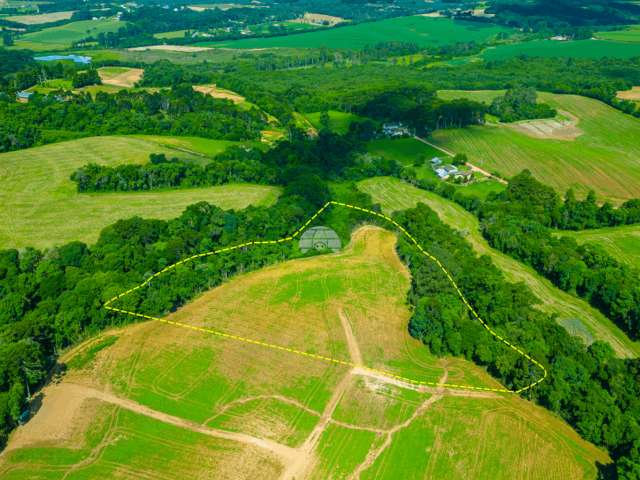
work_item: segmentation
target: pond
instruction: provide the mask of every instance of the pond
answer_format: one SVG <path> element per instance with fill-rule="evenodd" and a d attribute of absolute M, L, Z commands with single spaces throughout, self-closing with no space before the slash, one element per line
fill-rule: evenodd
<path fill-rule="evenodd" d="M 52 55 L 33 57 L 37 61 L 53 61 L 66 60 L 70 60 L 76 63 L 87 64 L 91 63 L 91 57 L 69 54 L 71 55 Z"/>

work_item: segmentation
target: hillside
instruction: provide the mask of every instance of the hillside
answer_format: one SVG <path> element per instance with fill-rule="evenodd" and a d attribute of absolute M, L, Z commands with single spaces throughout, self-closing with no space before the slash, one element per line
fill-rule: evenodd
<path fill-rule="evenodd" d="M 371 195 L 373 201 L 380 204 L 386 213 L 413 207 L 419 202 L 424 203 L 437 212 L 442 221 L 460 232 L 480 255 L 489 255 L 492 260 L 502 271 L 510 282 L 523 282 L 530 288 L 540 301 L 540 309 L 549 313 L 556 314 L 558 322 L 574 335 L 581 337 L 587 344 L 596 339 L 607 341 L 620 357 L 637 357 L 640 353 L 640 344 L 632 341 L 617 327 L 601 313 L 586 302 L 555 287 L 547 280 L 537 274 L 533 269 L 490 247 L 481 234 L 477 218 L 456 204 L 428 191 L 422 190 L 394 178 L 386 177 L 366 179 L 358 184 L 361 190 Z"/>
<path fill-rule="evenodd" d="M 395 478 L 399 475 L 410 478 L 596 478 L 595 462 L 608 463 L 607 455 L 580 439 L 568 426 L 546 411 L 514 395 L 439 388 L 416 389 L 392 377 L 359 367 L 352 368 L 259 345 L 156 322 L 144 322 L 92 339 L 61 357 L 70 369 L 63 381 L 45 388 L 42 406 L 34 418 L 14 433 L 0 461 L 2 478 L 26 478 L 36 473 L 44 478 L 106 477 L 157 477 L 170 470 L 177 477 L 252 478 Z M 378 228 L 366 227 L 357 230 L 350 245 L 341 253 L 291 261 L 238 277 L 207 293 L 169 317 L 171 321 L 217 329 L 235 335 L 423 379 L 491 386 L 497 384 L 480 368 L 456 358 L 435 359 L 405 329 L 410 314 L 404 301 L 409 284 L 408 273 L 395 254 L 395 235 Z"/>
<path fill-rule="evenodd" d="M 206 200 L 223 208 L 242 208 L 250 204 L 270 204 L 277 198 L 278 190 L 273 187 L 250 185 L 228 185 L 205 188 L 166 191 L 88 194 L 77 194 L 75 183 L 68 178 L 77 169 L 91 162 L 108 165 L 147 162 L 150 153 L 165 153 L 168 157 L 175 156 L 202 162 L 198 150 L 210 154 L 218 153 L 232 143 L 192 138 L 140 136 L 136 137 L 92 137 L 18 151 L 0 154 L 0 248 L 32 247 L 46 247 L 74 240 L 92 242 L 96 240 L 101 229 L 119 219 L 137 216 L 168 219 L 179 215 L 187 205 Z"/>
<path fill-rule="evenodd" d="M 631 267 L 640 268 L 640 227 L 637 225 L 625 225 L 625 226 L 579 231 L 566 231 L 558 232 L 559 235 L 573 238 L 579 243 L 591 242 L 597 244 L 603 248 L 612 256 L 619 261 L 625 263 Z"/>
<path fill-rule="evenodd" d="M 624 114 L 596 100 L 573 95 L 560 95 L 541 93 L 538 98 L 559 110 L 560 118 L 555 120 L 537 120 L 504 125 L 490 124 L 459 129 L 438 130 L 433 137 L 435 142 L 446 149 L 467 154 L 471 161 L 484 169 L 511 176 L 525 169 L 531 170 L 535 177 L 562 193 L 571 187 L 583 195 L 590 188 L 595 190 L 599 198 L 619 202 L 640 196 L 640 145 L 635 139 L 640 138 L 640 120 Z M 439 94 L 444 98 L 465 97 L 487 102 L 500 92 L 482 91 L 475 92 L 445 91 Z"/>

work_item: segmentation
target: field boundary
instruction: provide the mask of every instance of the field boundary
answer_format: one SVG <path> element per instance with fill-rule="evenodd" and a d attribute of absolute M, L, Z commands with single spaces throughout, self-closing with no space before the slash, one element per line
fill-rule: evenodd
<path fill-rule="evenodd" d="M 328 201 L 301 226 L 292 235 L 275 240 L 255 240 L 190 256 L 172 264 L 155 273 L 138 285 L 113 297 L 104 303 L 104 308 L 114 312 L 167 324 L 246 343 L 295 354 L 334 364 L 352 367 L 358 367 L 355 363 L 274 344 L 236 335 L 213 329 L 195 326 L 184 323 L 122 309 L 111 306 L 116 301 L 150 284 L 152 280 L 167 272 L 175 269 L 180 265 L 202 258 L 256 245 L 273 245 L 292 241 L 298 236 L 319 216 L 330 206 L 338 206 L 362 212 L 382 219 L 391 224 L 402 232 L 418 249 L 425 257 L 432 261 L 439 267 L 455 290 L 467 309 L 493 337 L 510 348 L 542 370 L 543 375 L 531 383 L 517 390 L 502 388 L 480 387 L 468 385 L 441 383 L 434 381 L 417 380 L 391 373 L 383 370 L 366 367 L 360 367 L 370 371 L 398 379 L 411 384 L 455 388 L 469 390 L 477 390 L 507 393 L 520 393 L 528 390 L 545 380 L 548 375 L 547 369 L 541 363 L 497 333 L 483 320 L 467 300 L 450 273 L 438 259 L 423 248 L 415 238 L 404 227 L 387 215 L 368 209 L 336 201 Z"/>

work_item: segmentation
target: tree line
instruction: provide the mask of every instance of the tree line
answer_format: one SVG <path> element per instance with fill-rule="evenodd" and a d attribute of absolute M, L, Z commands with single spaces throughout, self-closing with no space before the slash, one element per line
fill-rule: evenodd
<path fill-rule="evenodd" d="M 425 249 L 435 255 L 452 274 L 465 296 L 481 317 L 498 333 L 542 363 L 549 372 L 549 378 L 524 395 L 564 418 L 586 440 L 607 448 L 615 463 L 611 466 L 601 466 L 600 478 L 637 479 L 640 467 L 640 359 L 617 359 L 610 346 L 598 340 L 588 347 L 557 324 L 553 317 L 535 309 L 538 300 L 525 284 L 509 284 L 487 256 L 478 258 L 469 244 L 456 232 L 441 222 L 436 213 L 422 203 L 415 208 L 398 213 L 394 218 L 409 231 Z M 489 335 L 476 319 L 472 317 L 439 267 L 427 259 L 402 236 L 397 250 L 410 269 L 412 282 L 408 298 L 414 309 L 409 326 L 411 335 L 423 341 L 434 354 L 461 356 L 487 368 L 488 372 L 509 389 L 521 388 L 541 377 L 540 369 Z"/>
<path fill-rule="evenodd" d="M 71 180 L 76 182 L 78 192 L 135 191 L 183 187 L 187 188 L 218 185 L 226 183 L 249 182 L 260 184 L 273 184 L 276 177 L 275 170 L 261 162 L 259 153 L 253 150 L 245 151 L 243 147 L 230 147 L 225 153 L 204 165 L 174 159 L 167 159 L 164 154 L 151 154 L 149 163 L 140 165 L 136 164 L 126 164 L 113 167 L 94 164 L 89 164 L 78 169 L 71 176 Z"/>

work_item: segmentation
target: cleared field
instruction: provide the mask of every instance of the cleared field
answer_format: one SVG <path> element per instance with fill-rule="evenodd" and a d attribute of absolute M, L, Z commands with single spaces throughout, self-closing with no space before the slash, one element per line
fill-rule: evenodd
<path fill-rule="evenodd" d="M 102 67 L 97 70 L 103 84 L 117 87 L 128 88 L 132 88 L 142 77 L 144 70 L 139 68 L 115 67 Z"/>
<path fill-rule="evenodd" d="M 346 134 L 352 122 L 363 119 L 364 118 L 354 114 L 332 110 L 327 112 L 329 116 L 329 128 L 330 130 L 340 134 Z M 322 127 L 320 119 L 321 117 L 321 112 L 304 113 L 304 115 L 309 122 L 318 130 Z"/>
<path fill-rule="evenodd" d="M 547 40 L 534 40 L 529 42 L 502 45 L 485 49 L 482 53 L 482 57 L 487 60 L 499 60 L 523 55 L 533 57 L 562 57 L 585 58 L 600 58 L 604 57 L 619 58 L 630 58 L 640 55 L 640 43 L 636 44 L 619 41 L 596 40 L 557 41 Z"/>
<path fill-rule="evenodd" d="M 389 177 L 378 177 L 361 181 L 358 185 L 359 189 L 371 195 L 373 201 L 380 204 L 385 213 L 412 207 L 421 202 L 426 204 L 438 213 L 442 221 L 460 232 L 480 255 L 489 255 L 496 266 L 502 270 L 508 280 L 514 282 L 524 282 L 541 302 L 539 307 L 542 311 L 557 315 L 557 321 L 572 334 L 581 338 L 589 345 L 594 339 L 606 340 L 620 357 L 640 357 L 640 343 L 631 341 L 624 333 L 602 314 L 582 300 L 558 289 L 529 267 L 490 247 L 480 232 L 477 218 L 458 205 L 433 193 L 419 189 L 397 179 Z"/>
<path fill-rule="evenodd" d="M 214 84 L 215 85 L 199 85 L 192 87 L 197 91 L 206 95 L 212 96 L 213 98 L 227 99 L 237 104 L 240 104 L 246 102 L 246 98 L 239 94 L 230 90 L 218 87 Z"/>
<path fill-rule="evenodd" d="M 640 268 L 640 226 L 636 225 L 627 225 L 616 227 L 572 232 L 568 231 L 556 232 L 560 236 L 572 237 L 579 243 L 583 243 L 588 242 L 595 243 L 602 247 L 610 254 L 619 261 L 636 268 Z"/>
<path fill-rule="evenodd" d="M 208 188 L 145 192 L 78 194 L 75 183 L 68 178 L 76 169 L 90 162 L 109 165 L 146 162 L 150 153 L 162 153 L 198 161 L 200 157 L 176 150 L 181 145 L 192 145 L 195 140 L 158 137 L 170 147 L 154 141 L 157 137 L 93 137 L 8 153 L 0 154 L 0 248 L 47 247 L 75 240 L 92 242 L 96 240 L 101 229 L 117 220 L 137 215 L 152 218 L 171 218 L 180 214 L 186 206 L 204 200 L 225 208 L 242 208 L 250 204 L 269 204 L 277 198 L 278 190 L 272 187 L 249 185 L 227 185 Z"/>
<path fill-rule="evenodd" d="M 580 439 L 564 422 L 516 396 L 435 388 L 417 390 L 396 380 L 359 367 L 352 368 L 159 323 L 146 322 L 105 334 L 68 353 L 62 360 L 75 365 L 60 384 L 45 389 L 43 406 L 32 420 L 14 433 L 0 462 L 0 475 L 8 478 L 93 476 L 151 476 L 168 465 L 181 478 L 338 478 L 396 477 L 400 471 L 408 478 L 425 478 L 425 465 L 438 478 L 596 478 L 596 462 L 609 463 L 606 454 Z M 287 262 L 239 277 L 207 293 L 173 315 L 171 319 L 199 326 L 207 326 L 265 341 L 424 378 L 488 385 L 496 384 L 480 368 L 456 358 L 435 359 L 405 331 L 409 313 L 404 299 L 411 280 L 395 253 L 395 235 L 378 228 L 364 227 L 357 231 L 350 246 L 341 253 Z"/>
<path fill-rule="evenodd" d="M 53 12 L 44 14 L 30 15 L 20 15 L 10 16 L 3 18 L 6 20 L 24 24 L 27 25 L 35 25 L 54 22 L 70 19 L 74 12 L 75 11 L 63 11 L 61 12 Z"/>
<path fill-rule="evenodd" d="M 73 42 L 79 41 L 91 36 L 96 36 L 101 33 L 115 32 L 126 24 L 113 19 L 104 19 L 102 20 L 91 20 L 72 22 L 64 25 L 44 29 L 40 31 L 28 33 L 18 38 L 15 42 L 16 48 L 27 48 L 35 51 L 56 50 L 60 50 L 70 48 Z"/>
<path fill-rule="evenodd" d="M 621 91 L 617 92 L 617 97 L 624 100 L 629 100 L 633 101 L 640 102 L 640 86 L 635 86 L 630 89 L 631 90 Z"/>
<path fill-rule="evenodd" d="M 459 129 L 441 130 L 434 133 L 433 141 L 440 146 L 461 153 L 466 153 L 472 163 L 489 171 L 496 171 L 507 176 L 512 176 L 527 168 L 539 179 L 562 193 L 572 187 L 581 195 L 591 189 L 595 190 L 600 199 L 607 199 L 617 203 L 632 198 L 640 197 L 640 143 L 635 140 L 640 137 L 640 120 L 624 114 L 601 102 L 581 96 L 540 93 L 540 100 L 554 106 L 571 125 L 570 130 L 579 130 L 578 135 L 561 138 L 552 132 L 546 139 L 534 132 L 522 130 L 529 122 L 520 122 L 516 125 L 504 125 L 490 124 Z M 499 92 L 456 92 L 442 92 L 444 98 L 461 97 L 484 100 Z"/>
<path fill-rule="evenodd" d="M 448 19 L 417 16 L 411 16 L 366 23 L 311 32 L 267 38 L 244 39 L 232 41 L 216 42 L 203 42 L 197 45 L 239 49 L 268 48 L 361 48 L 381 42 L 391 41 L 416 43 L 422 46 L 433 46 L 450 44 L 463 41 L 468 42 L 474 41 L 480 43 L 487 41 L 501 32 L 508 32 L 508 29 L 469 22 L 455 21 Z"/>
<path fill-rule="evenodd" d="M 140 51 L 151 51 L 155 50 L 164 51 L 181 52 L 185 53 L 202 52 L 210 49 L 209 48 L 198 46 L 172 45 L 159 44 L 161 45 L 155 45 L 129 48 L 128 50 L 133 52 Z"/>
<path fill-rule="evenodd" d="M 598 32 L 594 35 L 599 39 L 623 42 L 640 43 L 640 25 L 634 25 L 626 28 L 622 30 L 612 31 Z"/>

